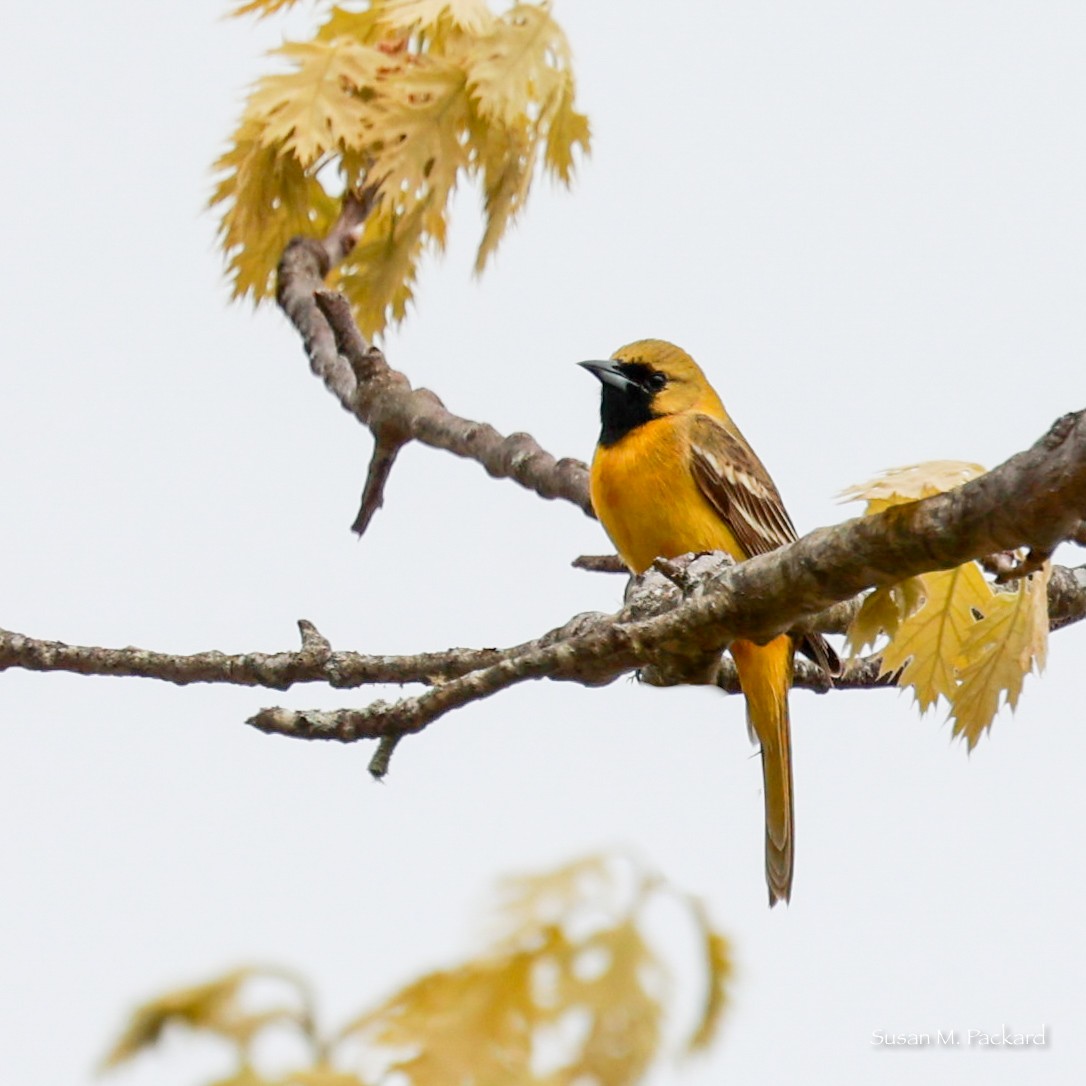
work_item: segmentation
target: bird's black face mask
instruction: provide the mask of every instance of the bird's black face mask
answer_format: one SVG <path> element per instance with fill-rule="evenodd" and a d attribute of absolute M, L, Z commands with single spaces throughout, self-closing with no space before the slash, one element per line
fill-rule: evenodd
<path fill-rule="evenodd" d="M 607 448 L 615 444 L 631 431 L 658 416 L 653 410 L 653 398 L 666 381 L 663 375 L 644 362 L 586 361 L 579 364 L 597 377 L 602 384 L 600 446 Z"/>

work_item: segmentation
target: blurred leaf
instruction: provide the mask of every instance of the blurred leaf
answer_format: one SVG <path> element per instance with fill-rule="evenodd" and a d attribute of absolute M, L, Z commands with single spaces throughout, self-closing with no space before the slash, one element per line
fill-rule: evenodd
<path fill-rule="evenodd" d="M 658 997 L 646 990 L 645 979 L 660 975 L 661 965 L 631 919 L 593 934 L 581 942 L 559 946 L 555 955 L 559 969 L 559 998 L 554 1017 L 576 1008 L 589 1016 L 589 1033 L 571 1059 L 547 1081 L 573 1086 L 589 1080 L 608 1086 L 622 1086 L 639 1081 L 655 1056 L 659 1045 L 662 1010 Z"/>
<path fill-rule="evenodd" d="M 537 874 L 521 874 L 505 877 L 498 885 L 496 912 L 499 931 L 503 938 L 515 942 L 533 938 L 539 932 L 570 919 L 573 913 L 590 905 L 613 915 L 621 906 L 621 892 L 617 886 L 614 871 L 616 857 L 603 854 L 590 854 L 550 871 Z"/>
<path fill-rule="evenodd" d="M 347 1027 L 344 1034 L 361 1033 L 372 1043 L 408 1053 L 392 1057 L 389 1069 L 405 1073 L 416 1086 L 458 1085 L 467 1083 L 510 1084 L 535 1081 L 527 1075 L 530 1060 L 533 1028 L 538 1013 L 532 1001 L 530 989 L 534 955 L 526 950 L 492 960 L 471 962 L 454 970 L 433 972 L 410 984 L 373 1012 L 366 1014 Z"/>
<path fill-rule="evenodd" d="M 171 1024 L 181 1024 L 193 1029 L 215 1033 L 232 1042 L 244 1053 L 256 1034 L 268 1026 L 288 1023 L 307 1031 L 309 1027 L 308 1013 L 304 1008 L 281 1006 L 259 1011 L 246 1010 L 242 1002 L 243 990 L 249 981 L 259 978 L 285 979 L 294 984 L 304 1002 L 307 997 L 302 984 L 281 971 L 246 967 L 234 970 L 209 982 L 168 992 L 138 1007 L 131 1016 L 128 1025 L 103 1062 L 103 1068 L 114 1067 L 156 1043 L 164 1029 Z"/>
<path fill-rule="evenodd" d="M 503 927 L 491 947 L 456 967 L 433 971 L 412 981 L 375 1008 L 358 1016 L 329 1040 L 315 1036 L 305 984 L 279 970 L 239 969 L 212 982 L 166 994 L 138 1009 L 105 1065 L 113 1066 L 155 1042 L 167 1024 L 174 1021 L 222 1035 L 238 1047 L 239 1069 L 213 1086 L 366 1086 L 366 1080 L 344 1068 L 347 1050 L 364 1056 L 367 1066 L 382 1067 L 377 1080 L 435 1086 L 634 1086 L 659 1054 L 664 1003 L 671 990 L 664 964 L 641 928 L 645 907 L 664 896 L 679 900 L 701 937 L 707 980 L 705 1003 L 688 1048 L 705 1048 L 714 1037 L 726 1004 L 731 971 L 728 943 L 711 925 L 704 905 L 623 857 L 602 855 L 578 859 L 554 871 L 504 880 L 499 910 Z M 301 1025 L 314 1053 L 314 1066 L 271 1077 L 251 1064 L 248 1049 L 255 1033 L 268 1025 Z M 245 1012 L 240 1001 L 249 980 L 287 977 L 302 994 L 304 1011 L 276 1008 L 257 1014 Z"/>
<path fill-rule="evenodd" d="M 688 1043 L 688 1052 L 705 1051 L 717 1037 L 728 1001 L 728 988 L 733 979 L 733 968 L 729 943 L 724 936 L 713 928 L 706 909 L 698 899 L 690 898 L 691 909 L 700 930 L 707 973 L 706 997 L 702 1015 Z"/>

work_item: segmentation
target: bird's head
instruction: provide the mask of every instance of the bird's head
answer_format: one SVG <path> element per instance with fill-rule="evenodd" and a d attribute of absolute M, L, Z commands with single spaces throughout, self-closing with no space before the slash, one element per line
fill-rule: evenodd
<path fill-rule="evenodd" d="M 687 412 L 699 412 L 719 418 L 726 417 L 721 402 L 699 367 L 685 351 L 666 341 L 649 339 L 634 342 L 617 350 L 608 361 L 590 361 L 579 363 L 600 379 L 602 386 L 601 415 L 602 426 L 600 444 L 606 446 L 615 443 L 632 430 L 654 419 Z"/>

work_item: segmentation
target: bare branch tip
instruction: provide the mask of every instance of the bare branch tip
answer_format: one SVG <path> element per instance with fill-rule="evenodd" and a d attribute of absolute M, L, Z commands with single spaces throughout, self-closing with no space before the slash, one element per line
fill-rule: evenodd
<path fill-rule="evenodd" d="M 360 537 L 364 534 L 377 510 L 384 505 L 384 492 L 390 473 L 400 449 L 405 442 L 401 440 L 389 439 L 382 434 L 377 440 L 370 463 L 358 512 L 352 525 L 351 530 Z"/>
<path fill-rule="evenodd" d="M 321 634 L 314 624 L 305 619 L 299 619 L 297 623 L 300 633 L 303 651 L 309 651 L 318 652 L 323 655 L 331 654 L 331 642 Z"/>
<path fill-rule="evenodd" d="M 375 781 L 383 781 L 388 773 L 391 757 L 402 736 L 398 735 L 383 736 L 379 741 L 377 748 L 368 765 L 368 772 Z"/>
<path fill-rule="evenodd" d="M 628 568 L 618 555 L 582 555 L 572 560 L 571 567 L 590 572 L 613 573 L 629 574 Z"/>

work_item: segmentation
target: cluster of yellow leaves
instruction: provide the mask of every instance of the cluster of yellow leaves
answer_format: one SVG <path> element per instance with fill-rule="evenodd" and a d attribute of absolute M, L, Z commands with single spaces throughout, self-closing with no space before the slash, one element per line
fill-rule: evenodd
<path fill-rule="evenodd" d="M 572 181 L 575 148 L 589 150 L 588 120 L 574 108 L 574 86 L 569 45 L 545 3 L 517 3 L 499 17 L 481 0 L 372 0 L 360 11 L 333 7 L 311 41 L 287 43 L 274 53 L 289 69 L 263 78 L 254 88 L 228 148 L 215 164 L 220 179 L 209 203 L 221 208 L 220 240 L 236 296 L 258 301 L 273 294 L 276 265 L 288 240 L 298 234 L 324 235 L 337 217 L 342 193 L 378 184 L 378 199 L 354 251 L 335 272 L 335 284 L 352 302 L 360 327 L 369 336 L 405 316 L 424 246 L 445 247 L 448 202 L 462 173 L 482 180 L 486 225 L 475 263 L 479 273 L 527 198 L 540 157 L 547 172 L 567 185 Z M 251 0 L 234 12 L 268 15 L 292 0 Z"/>
<path fill-rule="evenodd" d="M 1049 566 L 1003 590 L 988 582 L 976 562 L 952 569 L 927 573 L 875 591 L 867 597 L 848 630 L 849 649 L 857 655 L 884 637 L 888 640 L 882 649 L 881 675 L 895 675 L 898 686 L 910 686 L 923 713 L 942 699 L 949 705 L 954 735 L 963 737 L 971 750 L 992 722 L 1004 697 L 1013 710 L 1017 705 L 1025 676 L 1035 668 L 1042 671 L 1046 658 L 1048 629 L 1047 586 Z M 954 461 L 935 461 L 886 472 L 880 477 L 845 491 L 843 498 L 867 500 L 867 515 L 948 490 L 984 472 L 978 465 Z"/>
<path fill-rule="evenodd" d="M 670 989 L 665 967 L 643 930 L 645 909 L 665 895 L 680 901 L 701 939 L 707 983 L 703 1008 L 687 1046 L 690 1051 L 706 1048 L 717 1032 L 732 971 L 727 940 L 711 927 L 704 905 L 623 858 L 591 855 L 547 874 L 506 880 L 493 943 L 483 954 L 457 967 L 425 974 L 327 1039 L 318 1037 L 304 987 L 298 982 L 297 1007 L 276 1007 L 261 1012 L 245 1011 L 245 987 L 255 981 L 286 976 L 280 972 L 242 968 L 206 984 L 166 994 L 138 1009 L 105 1063 L 112 1068 L 155 1043 L 171 1022 L 217 1034 L 235 1043 L 239 1058 L 236 1073 L 213 1086 L 362 1086 L 392 1078 L 416 1086 L 574 1086 L 589 1082 L 602 1086 L 630 1086 L 641 1079 L 660 1048 L 665 998 Z M 258 1071 L 249 1057 L 253 1039 L 263 1029 L 288 1023 L 301 1030 L 313 1053 L 313 1065 L 272 1079 Z M 344 1052 L 362 1050 L 368 1066 L 380 1066 L 377 1076 L 344 1068 Z"/>

